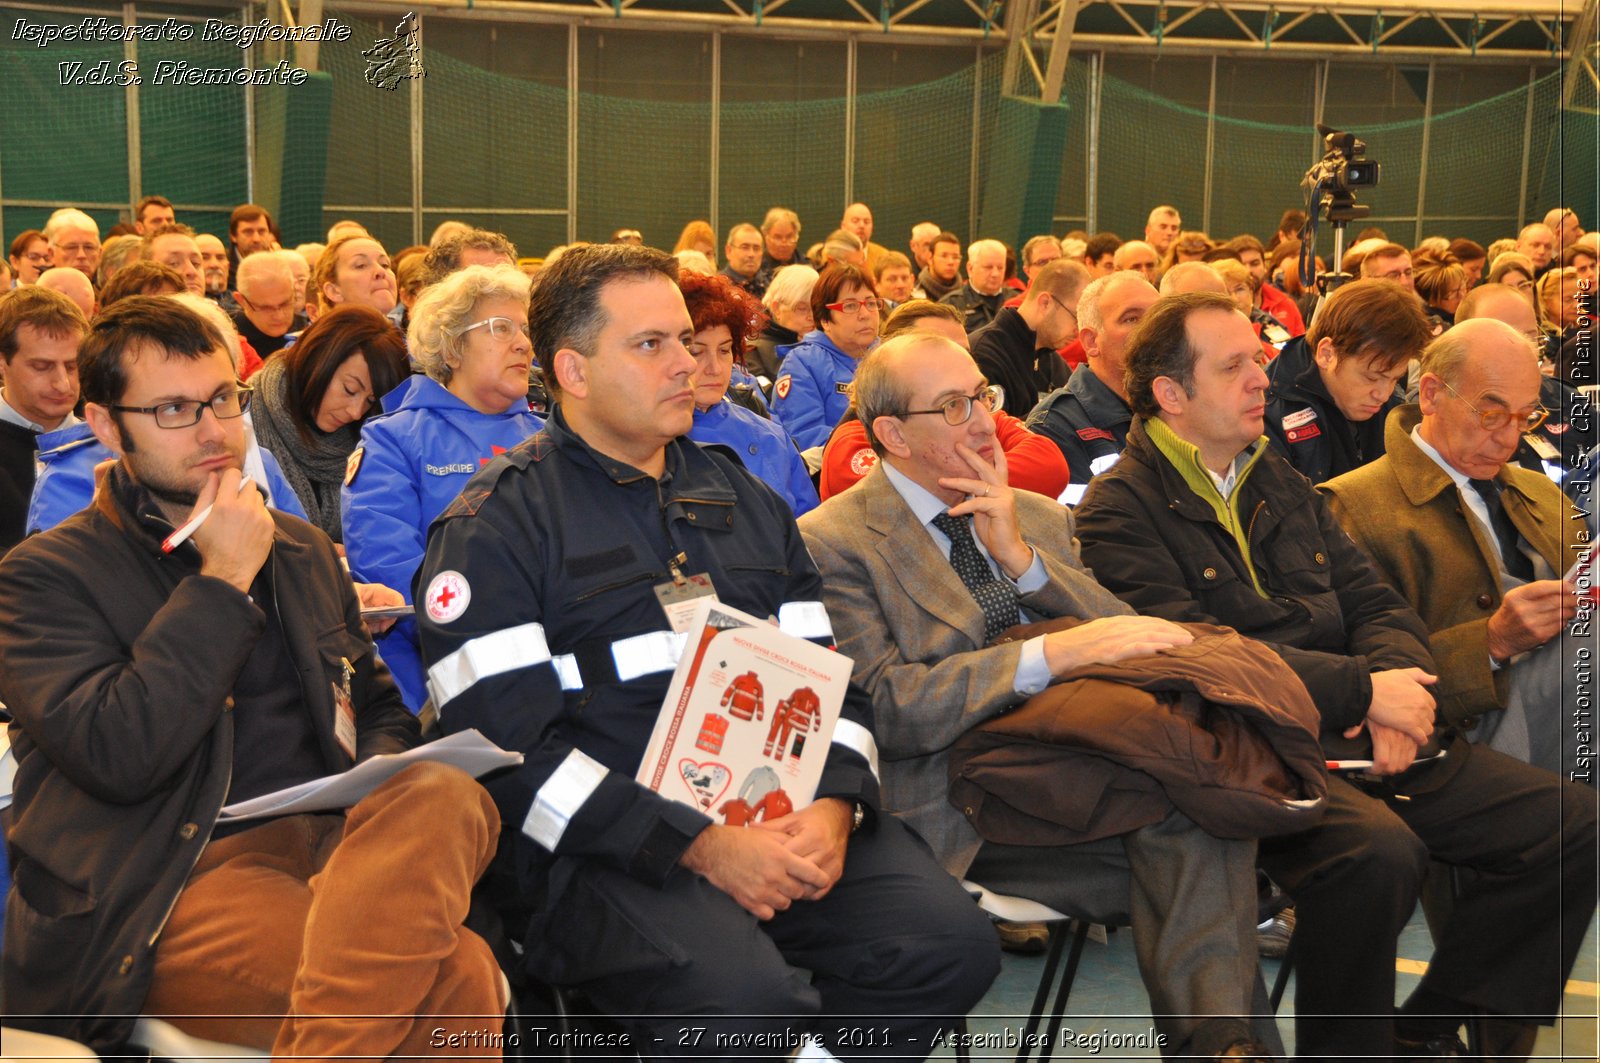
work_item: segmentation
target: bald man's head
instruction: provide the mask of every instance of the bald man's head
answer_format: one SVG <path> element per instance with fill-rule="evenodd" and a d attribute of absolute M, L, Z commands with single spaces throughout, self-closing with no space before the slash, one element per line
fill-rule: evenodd
<path fill-rule="evenodd" d="M 41 273 L 36 283 L 41 286 L 61 293 L 71 300 L 84 313 L 85 317 L 93 317 L 96 307 L 96 296 L 88 277 L 76 268 L 68 266 L 50 268 Z"/>
<path fill-rule="evenodd" d="M 1422 416 L 1419 433 L 1454 470 L 1472 479 L 1492 479 L 1517 449 L 1529 417 L 1538 411 L 1541 376 L 1534 344 L 1513 326 L 1490 318 L 1477 318 L 1457 324 L 1431 343 L 1422 355 L 1418 400 Z"/>
<path fill-rule="evenodd" d="M 842 216 L 840 228 L 852 233 L 865 244 L 871 240 L 873 232 L 873 218 L 870 209 L 863 203 L 853 203 L 846 208 Z"/>
<path fill-rule="evenodd" d="M 1227 286 L 1222 277 L 1207 262 L 1191 261 L 1174 265 L 1163 275 L 1159 290 L 1163 297 L 1172 295 L 1206 291 L 1227 295 Z"/>

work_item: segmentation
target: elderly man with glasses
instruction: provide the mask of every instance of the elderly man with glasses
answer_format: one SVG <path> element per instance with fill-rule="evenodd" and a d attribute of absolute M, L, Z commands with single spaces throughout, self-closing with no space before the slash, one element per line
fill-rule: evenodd
<path fill-rule="evenodd" d="M 98 224 L 86 214 L 73 208 L 62 208 L 51 215 L 44 228 L 44 234 L 49 243 L 54 266 L 75 268 L 92 279 L 99 261 L 101 244 Z"/>
<path fill-rule="evenodd" d="M 288 262 L 276 252 L 257 252 L 245 257 L 239 265 L 234 300 L 240 309 L 231 316 L 236 328 L 264 360 L 288 345 L 290 337 L 308 326 L 305 317 L 297 312 L 295 279 Z"/>
<path fill-rule="evenodd" d="M 1580 553 L 1577 530 L 1586 528 L 1574 507 L 1550 479 L 1511 462 L 1521 442 L 1551 415 L 1540 402 L 1540 377 L 1533 344 L 1513 327 L 1492 317 L 1464 321 L 1433 342 L 1424 353 L 1417 405 L 1404 405 L 1388 416 L 1386 457 L 1325 484 L 1335 516 L 1424 619 L 1438 668 L 1434 694 L 1444 715 L 1472 738 L 1511 756 L 1594 785 L 1592 771 L 1580 761 L 1581 744 L 1563 705 L 1562 684 L 1576 674 L 1567 659 L 1579 640 L 1560 638 L 1578 609 L 1578 590 L 1566 576 Z"/>
<path fill-rule="evenodd" d="M 1539 402 L 1550 414 L 1534 431 L 1525 432 L 1510 462 L 1551 478 L 1592 520 L 1597 512 L 1589 478 L 1577 473 L 1586 455 L 1600 441 L 1591 400 L 1557 376 L 1541 375 Z M 1548 334 L 1539 327 L 1533 308 L 1525 298 L 1513 288 L 1500 284 L 1482 284 L 1470 291 L 1456 310 L 1457 324 L 1482 317 L 1504 322 L 1526 338 L 1546 359 L 1555 353 Z M 1407 390 L 1407 400 L 1415 402 L 1420 386 L 1420 366 L 1416 367 Z"/>
<path fill-rule="evenodd" d="M 855 661 L 855 682 L 872 693 L 886 808 L 919 831 L 949 873 L 1078 914 L 1122 913 L 1131 920 L 1139 963 L 1165 1058 L 1268 1058 L 1280 1050 L 1274 1022 L 1256 1003 L 1254 841 L 1213 837 L 1167 802 L 1139 825 L 1121 820 L 1136 800 L 1113 786 L 1076 804 L 1087 828 L 1076 843 L 1000 844 L 985 838 L 949 796 L 953 750 L 961 739 L 1080 668 L 1106 666 L 1193 641 L 1187 628 L 1135 613 L 1105 590 L 1079 562 L 1070 512 L 1043 497 L 1011 487 L 994 417 L 1005 397 L 961 346 L 941 336 L 910 331 L 887 341 L 864 360 L 856 376 L 855 406 L 879 460 L 863 480 L 799 519 L 800 529 L 823 578 L 823 594 L 841 651 Z M 1069 618 L 1083 622 L 1023 640 L 996 638 L 1020 622 Z M 1037 804 L 1020 811 L 1045 818 L 1072 800 L 1057 787 L 1040 786 Z"/>

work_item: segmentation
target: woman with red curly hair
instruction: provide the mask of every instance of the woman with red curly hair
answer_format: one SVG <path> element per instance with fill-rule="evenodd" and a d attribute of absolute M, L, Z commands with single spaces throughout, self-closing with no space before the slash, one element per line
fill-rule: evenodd
<path fill-rule="evenodd" d="M 819 504 L 819 498 L 804 462 L 787 433 L 778 424 L 727 399 L 735 363 L 742 365 L 747 341 L 760 333 L 767 320 L 759 302 L 723 277 L 681 271 L 679 281 L 695 332 L 689 347 L 698 364 L 695 380 L 695 412 L 689 438 L 700 444 L 717 444 L 731 449 L 750 472 L 773 488 L 789 505 L 796 518 Z"/>

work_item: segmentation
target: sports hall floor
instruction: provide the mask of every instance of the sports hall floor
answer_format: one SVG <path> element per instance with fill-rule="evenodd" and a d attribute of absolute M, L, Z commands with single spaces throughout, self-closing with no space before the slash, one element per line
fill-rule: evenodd
<path fill-rule="evenodd" d="M 1128 1035 L 1149 1034 L 1148 1001 L 1137 973 L 1130 930 L 1124 929 L 1110 934 L 1106 944 L 1088 941 L 1063 1022 L 1080 1039 L 1063 1047 L 1059 1034 L 1053 1058 L 1106 1060 L 1154 1058 L 1160 1054 L 1156 1049 L 1103 1048 L 1093 1053 L 1087 1036 L 1107 1031 Z M 1597 1035 L 1600 985 L 1600 931 L 1593 922 L 1569 980 L 1561 1018 L 1553 1028 L 1541 1028 L 1534 1058 L 1592 1063 L 1600 1057 Z M 1006 1027 L 1021 1035 L 1045 961 L 1045 955 L 1023 956 L 1004 953 L 1001 975 L 969 1018 L 969 1031 L 1003 1035 Z M 1398 996 L 1402 1000 L 1420 978 L 1431 952 L 1431 939 L 1419 909 L 1401 937 L 1397 967 Z M 1279 1013 L 1279 1027 L 1289 1053 L 1293 1053 L 1293 985 L 1292 980 Z M 1017 1049 L 974 1048 L 971 1059 L 1014 1059 Z M 1269 989 L 1278 971 L 1278 960 L 1265 960 L 1262 967 Z M 933 1058 L 954 1058 L 949 1047 L 939 1049 Z"/>

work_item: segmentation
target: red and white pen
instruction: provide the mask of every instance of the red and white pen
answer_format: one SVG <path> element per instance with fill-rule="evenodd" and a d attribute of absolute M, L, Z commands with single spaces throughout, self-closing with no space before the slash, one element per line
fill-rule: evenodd
<path fill-rule="evenodd" d="M 214 504 L 208 504 L 207 506 L 163 540 L 161 548 L 164 553 L 170 553 L 188 539 L 194 532 L 198 530 L 210 515 Z M 250 477 L 241 478 L 238 490 L 242 492 L 246 486 L 254 483 Z"/>

